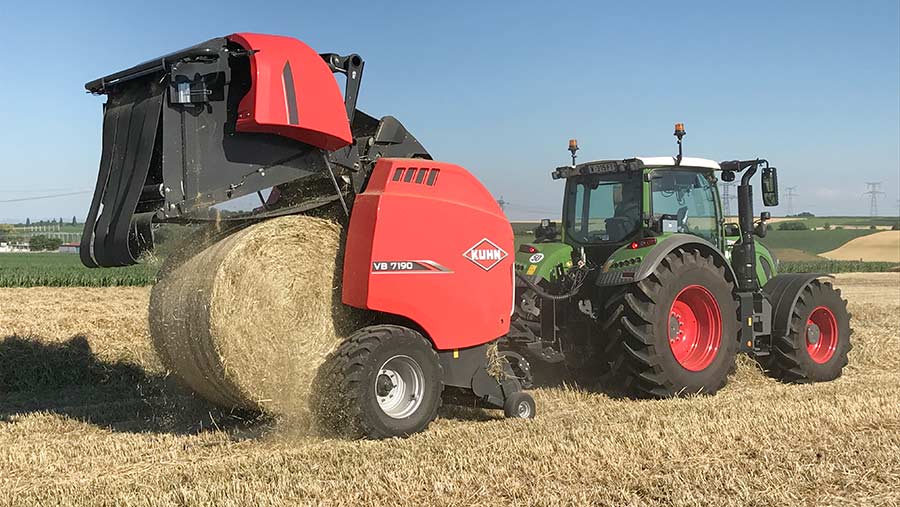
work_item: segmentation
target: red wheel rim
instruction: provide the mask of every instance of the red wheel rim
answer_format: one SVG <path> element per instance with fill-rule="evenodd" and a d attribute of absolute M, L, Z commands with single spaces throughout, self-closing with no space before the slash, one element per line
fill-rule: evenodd
<path fill-rule="evenodd" d="M 682 289 L 676 297 L 670 309 L 668 321 L 668 338 L 670 347 L 676 360 L 684 368 L 690 371 L 701 371 L 710 365 L 716 356 L 721 344 L 722 324 L 721 314 L 715 298 L 704 286 L 692 285 Z"/>
<path fill-rule="evenodd" d="M 832 311 L 828 308 L 824 306 L 819 306 L 812 311 L 807 320 L 805 336 L 806 335 L 807 350 L 811 359 L 820 364 L 828 362 L 833 356 L 837 347 L 838 339 L 838 331 L 836 319 Z"/>

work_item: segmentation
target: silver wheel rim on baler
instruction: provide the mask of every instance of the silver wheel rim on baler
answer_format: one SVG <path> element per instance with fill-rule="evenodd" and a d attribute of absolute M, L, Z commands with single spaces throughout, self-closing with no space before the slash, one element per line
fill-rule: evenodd
<path fill-rule="evenodd" d="M 529 403 L 523 400 L 518 403 L 517 409 L 517 414 L 519 418 L 525 419 L 531 417 L 531 407 Z"/>
<path fill-rule="evenodd" d="M 380 367 L 374 383 L 373 389 L 380 409 L 391 418 L 400 419 L 408 417 L 418 409 L 422 402 L 425 389 L 425 379 L 421 366 L 412 358 L 405 355 L 397 355 L 390 358 Z"/>

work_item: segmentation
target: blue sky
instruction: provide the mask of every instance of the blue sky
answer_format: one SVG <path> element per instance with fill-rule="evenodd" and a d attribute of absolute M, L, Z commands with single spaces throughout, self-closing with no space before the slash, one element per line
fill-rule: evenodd
<path fill-rule="evenodd" d="M 0 116 L 0 201 L 93 188 L 99 160 L 102 98 L 84 94 L 84 82 L 216 36 L 242 31 L 292 35 L 322 52 L 359 52 L 367 62 L 359 106 L 373 115 L 397 115 L 437 159 L 461 164 L 479 176 L 492 193 L 510 202 L 511 219 L 558 215 L 562 184 L 550 180 L 549 170 L 567 161 L 566 139 L 579 138 L 581 159 L 673 154 L 675 147 L 671 131 L 674 121 L 686 122 L 685 153 L 719 160 L 763 156 L 779 167 L 781 187 L 798 186 L 793 208 L 821 214 L 868 214 L 864 181 L 882 181 L 882 212 L 896 214 L 900 192 L 900 1 L 850 2 L 501 2 L 244 2 L 9 2 L 0 10 L 2 57 Z M 0 220 L 85 216 L 90 195 L 0 204 Z"/>

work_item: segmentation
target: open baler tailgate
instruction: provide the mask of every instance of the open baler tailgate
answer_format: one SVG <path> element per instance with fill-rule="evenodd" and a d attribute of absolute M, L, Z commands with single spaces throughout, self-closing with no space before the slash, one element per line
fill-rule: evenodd
<path fill-rule="evenodd" d="M 264 206 L 263 214 L 274 215 L 317 207 L 339 198 L 320 190 L 326 164 L 323 151 L 335 151 L 352 143 L 346 106 L 328 63 L 304 43 L 286 37 L 238 34 L 212 40 L 86 84 L 87 90 L 109 96 L 104 108 L 103 145 L 99 174 L 82 241 L 82 262 L 90 267 L 132 265 L 141 253 L 152 246 L 151 222 L 194 222 L 221 218 L 212 213 L 211 206 L 281 184 L 301 180 L 308 192 L 295 191 L 274 209 Z"/>

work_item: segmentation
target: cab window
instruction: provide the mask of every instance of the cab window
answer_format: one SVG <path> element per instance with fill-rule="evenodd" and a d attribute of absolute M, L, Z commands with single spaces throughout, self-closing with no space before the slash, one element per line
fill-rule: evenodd
<path fill-rule="evenodd" d="M 576 241 L 581 243 L 620 242 L 624 241 L 639 229 L 641 218 L 641 174 L 631 172 L 606 175 L 593 175 L 583 177 L 570 181 L 569 188 L 568 206 L 566 210 L 567 234 Z"/>
<path fill-rule="evenodd" d="M 651 172 L 651 201 L 653 222 L 660 225 L 662 232 L 678 232 L 692 234 L 702 237 L 716 245 L 718 238 L 718 225 L 716 203 L 717 197 L 712 183 L 705 174 L 693 171 L 673 169 L 662 169 Z"/>

